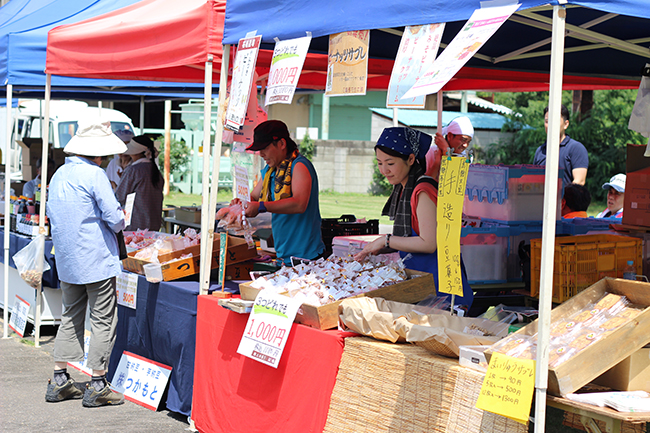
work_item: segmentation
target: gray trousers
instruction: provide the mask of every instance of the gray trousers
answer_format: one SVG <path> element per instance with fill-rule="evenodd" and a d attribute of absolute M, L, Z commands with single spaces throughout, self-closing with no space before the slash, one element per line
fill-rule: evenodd
<path fill-rule="evenodd" d="M 91 369 L 100 370 L 106 370 L 115 341 L 116 336 L 117 312 L 116 278 L 114 277 L 96 283 L 81 285 L 61 282 L 63 310 L 61 322 L 56 337 L 53 354 L 55 362 L 81 362 L 84 358 L 84 326 L 87 304 L 90 311 L 91 336 L 86 366 Z"/>

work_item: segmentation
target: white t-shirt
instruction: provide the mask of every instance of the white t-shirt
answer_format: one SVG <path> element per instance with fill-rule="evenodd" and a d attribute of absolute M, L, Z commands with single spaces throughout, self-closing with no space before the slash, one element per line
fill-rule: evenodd
<path fill-rule="evenodd" d="M 106 172 L 108 179 L 118 185 L 120 180 L 120 175 L 124 169 L 119 165 L 120 159 L 120 155 L 115 155 L 113 160 L 110 161 L 106 169 Z"/>

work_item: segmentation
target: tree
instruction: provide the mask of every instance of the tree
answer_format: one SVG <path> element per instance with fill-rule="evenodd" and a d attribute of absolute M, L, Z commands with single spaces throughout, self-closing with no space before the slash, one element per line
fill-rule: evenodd
<path fill-rule="evenodd" d="M 311 161 L 313 157 L 314 149 L 314 141 L 310 138 L 308 133 L 306 133 L 299 145 L 299 152 L 304 156 Z"/>
<path fill-rule="evenodd" d="M 190 150 L 185 141 L 172 139 L 170 149 L 170 173 L 177 173 L 181 175 L 185 174 L 190 156 Z M 158 163 L 160 167 L 164 167 L 164 154 L 165 150 L 164 137 L 161 136 L 156 140 L 162 143 L 158 157 Z"/>

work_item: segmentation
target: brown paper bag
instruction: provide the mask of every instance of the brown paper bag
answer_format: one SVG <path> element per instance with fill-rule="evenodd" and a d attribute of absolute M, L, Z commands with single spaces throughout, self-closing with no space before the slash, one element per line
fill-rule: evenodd
<path fill-rule="evenodd" d="M 405 342 L 406 340 L 398 335 L 394 326 L 395 319 L 401 316 L 412 312 L 414 305 L 390 301 L 380 298 L 360 297 L 356 298 L 344 299 L 339 306 L 339 321 L 342 326 L 360 334 L 372 337 L 381 340 L 386 340 L 392 342 Z"/>

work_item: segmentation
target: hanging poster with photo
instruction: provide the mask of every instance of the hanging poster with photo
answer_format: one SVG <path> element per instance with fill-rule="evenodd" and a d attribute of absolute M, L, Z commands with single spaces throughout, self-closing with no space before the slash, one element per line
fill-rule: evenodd
<path fill-rule="evenodd" d="M 392 71 L 388 89 L 386 106 L 400 108 L 425 108 L 425 95 L 421 95 L 410 98 L 403 98 L 404 94 L 415 84 L 416 80 L 426 72 L 429 66 L 433 64 L 438 52 L 445 25 L 445 23 L 414 26 L 407 26 L 404 31 Z"/>
<path fill-rule="evenodd" d="M 325 96 L 365 95 L 367 84 L 369 37 L 369 29 L 360 31 L 351 31 L 330 35 Z"/>
<path fill-rule="evenodd" d="M 464 157 L 443 157 L 441 163 L 437 209 L 437 225 L 439 292 L 462 296 L 463 292 L 462 284 L 460 239 L 462 224 L 462 214 L 469 163 Z"/>
<path fill-rule="evenodd" d="M 229 129 L 237 132 L 244 123 L 250 95 L 250 91 L 253 81 L 256 63 L 262 36 L 258 35 L 240 39 L 235 60 L 233 67 L 233 75 L 228 107 L 226 113 L 226 121 L 225 126 Z"/>
<path fill-rule="evenodd" d="M 482 8 L 475 11 L 457 35 L 430 67 L 424 75 L 419 77 L 411 89 L 402 97 L 409 98 L 436 93 L 443 88 L 466 63 L 500 27 L 518 8 L 521 4 L 513 4 L 505 6 Z"/>
<path fill-rule="evenodd" d="M 268 79 L 265 102 L 266 106 L 276 103 L 291 104 L 292 100 L 304 63 L 311 40 L 311 34 L 304 37 L 282 41 L 278 41 L 275 46 Z"/>

